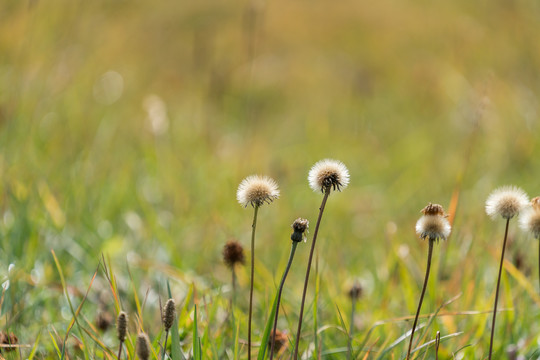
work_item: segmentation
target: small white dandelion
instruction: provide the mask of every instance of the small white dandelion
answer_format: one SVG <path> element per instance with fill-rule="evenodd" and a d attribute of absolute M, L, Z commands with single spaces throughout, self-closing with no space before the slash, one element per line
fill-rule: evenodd
<path fill-rule="evenodd" d="M 240 184 L 237 191 L 237 200 L 242 206 L 246 207 L 250 204 L 253 206 L 260 206 L 265 203 L 270 203 L 279 197 L 280 193 L 276 181 L 266 176 L 251 175 L 244 179 Z"/>
<path fill-rule="evenodd" d="M 493 191 L 488 197 L 486 201 L 486 214 L 495 219 L 498 215 L 508 220 L 519 214 L 519 212 L 527 206 L 529 202 L 527 194 L 520 188 L 513 186 L 504 186 Z"/>
<path fill-rule="evenodd" d="M 451 226 L 445 215 L 443 207 L 441 205 L 429 203 L 422 211 L 423 215 L 416 223 L 416 233 L 422 240 L 427 238 L 431 241 L 437 240 L 446 240 L 450 234 L 451 230 Z"/>
<path fill-rule="evenodd" d="M 325 159 L 316 163 L 309 172 L 308 179 L 310 187 L 315 191 L 320 191 L 324 192 L 327 189 L 331 189 L 340 191 L 348 186 L 350 178 L 348 169 L 342 162 L 330 159 Z"/>

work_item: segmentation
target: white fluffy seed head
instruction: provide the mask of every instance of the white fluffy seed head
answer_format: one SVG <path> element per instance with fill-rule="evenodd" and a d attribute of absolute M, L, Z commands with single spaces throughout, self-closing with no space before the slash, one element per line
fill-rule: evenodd
<path fill-rule="evenodd" d="M 498 215 L 506 219 L 510 219 L 519 214 L 519 212 L 527 206 L 529 202 L 527 194 L 520 188 L 513 186 L 504 186 L 493 191 L 488 197 L 486 201 L 486 214 L 495 219 Z"/>
<path fill-rule="evenodd" d="M 422 239 L 427 239 L 431 241 L 446 240 L 450 234 L 451 230 L 451 226 L 444 213 L 443 207 L 441 205 L 429 203 L 421 212 L 424 214 L 416 223 L 416 234 Z"/>
<path fill-rule="evenodd" d="M 520 215 L 519 222 L 520 227 L 523 231 L 530 232 L 535 238 L 540 239 L 540 197 L 537 197 L 531 200 L 531 206 L 522 211 Z"/>
<path fill-rule="evenodd" d="M 327 189 L 331 189 L 340 191 L 348 186 L 350 178 L 348 169 L 342 162 L 330 159 L 325 159 L 316 163 L 309 172 L 308 179 L 310 187 L 315 191 L 320 191 L 324 192 Z"/>
<path fill-rule="evenodd" d="M 237 191 L 237 200 L 242 206 L 246 207 L 250 204 L 253 206 L 260 206 L 265 203 L 269 203 L 278 198 L 280 194 L 277 183 L 272 179 L 266 176 L 253 175 L 244 179 L 240 184 Z"/>

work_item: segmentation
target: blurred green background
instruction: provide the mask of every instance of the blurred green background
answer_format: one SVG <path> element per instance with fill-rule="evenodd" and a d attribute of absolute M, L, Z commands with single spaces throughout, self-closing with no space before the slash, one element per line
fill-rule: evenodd
<path fill-rule="evenodd" d="M 437 267 L 424 308 L 426 314 L 454 296 L 465 293 L 451 305 L 451 311 L 487 311 L 491 308 L 504 223 L 489 221 L 482 208 L 491 189 L 506 184 L 520 185 L 532 196 L 538 195 L 540 56 L 540 2 L 520 0 L 470 1 L 266 1 L 128 1 L 8 0 L 0 3 L 0 149 L 1 199 L 0 281 L 10 281 L 2 308 L 1 326 L 26 330 L 19 335 L 21 342 L 32 345 L 42 329 L 65 328 L 69 320 L 50 250 L 54 248 L 69 283 L 84 293 L 103 253 L 110 258 L 126 289 L 126 307 L 130 302 L 127 263 L 143 298 L 149 289 L 164 297 L 165 280 L 172 277 L 179 300 L 191 281 L 202 291 L 220 288 L 230 280 L 221 258 L 222 245 L 233 238 L 248 246 L 252 211 L 240 207 L 235 198 L 237 184 L 251 173 L 271 176 L 280 184 L 281 198 L 260 211 L 256 253 L 259 265 L 258 302 L 272 296 L 289 250 L 290 223 L 299 216 L 310 219 L 314 226 L 321 195 L 308 189 L 307 174 L 314 162 L 327 157 L 342 160 L 352 173 L 350 187 L 330 197 L 318 245 L 321 277 L 321 318 L 323 323 L 339 324 L 334 307 L 348 308 L 343 285 L 357 277 L 365 289 L 357 327 L 360 334 L 378 320 L 410 315 L 415 309 L 425 266 L 426 245 L 417 239 L 413 229 L 420 210 L 429 202 L 440 203 L 456 217 L 452 238 L 437 249 Z M 531 354 L 538 342 L 537 242 L 520 232 L 513 223 L 507 260 L 520 265 L 506 280 L 502 308 L 513 308 L 500 318 L 501 347 L 521 341 L 522 354 Z M 447 343 L 447 354 L 471 343 L 461 354 L 479 358 L 488 344 L 488 315 L 445 316 L 436 321 L 442 332 L 466 332 Z M 287 326 L 294 328 L 309 244 L 300 246 L 283 304 L 290 310 Z M 384 326 L 375 347 L 392 341 L 411 327 L 408 322 Z M 87 312 L 94 313 L 108 285 L 97 282 Z M 345 345 L 347 339 L 332 333 L 324 343 L 330 348 Z M 241 270 L 240 285 L 247 286 L 247 271 Z M 262 305 L 257 314 L 262 325 L 266 311 Z M 42 357 L 47 355 L 47 340 L 41 342 Z"/>

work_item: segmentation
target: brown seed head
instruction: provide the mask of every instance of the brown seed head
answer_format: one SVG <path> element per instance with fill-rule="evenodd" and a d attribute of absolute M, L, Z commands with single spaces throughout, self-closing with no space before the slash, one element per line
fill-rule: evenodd
<path fill-rule="evenodd" d="M 18 340 L 17 336 L 13 333 L 9 333 L 9 334 L 3 331 L 1 332 L 0 333 L 0 344 L 5 345 L 14 345 L 18 344 Z M 0 349 L 6 352 L 9 352 L 13 351 L 17 348 L 15 347 L 4 347 Z"/>
<path fill-rule="evenodd" d="M 120 342 L 124 342 L 127 334 L 127 315 L 124 311 L 120 312 L 117 318 L 117 332 L 118 338 Z"/>
<path fill-rule="evenodd" d="M 169 331 L 169 330 L 172 326 L 174 322 L 175 316 L 176 315 L 175 302 L 173 299 L 169 299 L 166 303 L 164 308 L 163 310 L 162 319 L 165 331 Z"/>
<path fill-rule="evenodd" d="M 243 248 L 241 244 L 237 241 L 231 240 L 226 243 L 223 249 L 223 258 L 225 263 L 229 268 L 233 268 L 237 264 L 244 264 L 245 260 Z"/>
<path fill-rule="evenodd" d="M 145 333 L 142 332 L 137 335 L 136 346 L 136 351 L 138 356 L 140 360 L 148 360 L 150 356 L 150 341 L 148 337 Z"/>
<path fill-rule="evenodd" d="M 362 295 L 363 289 L 359 282 L 355 282 L 351 287 L 348 292 L 348 295 L 351 300 L 358 300 Z"/>
<path fill-rule="evenodd" d="M 304 234 L 307 230 L 309 226 L 309 221 L 305 219 L 299 218 L 294 221 L 295 222 L 291 225 L 293 229 L 293 233 L 291 236 L 291 240 L 296 241 L 294 242 L 299 242 L 305 239 L 305 234 Z"/>
<path fill-rule="evenodd" d="M 435 204 L 429 203 L 426 207 L 421 210 L 421 213 L 425 215 L 436 215 L 445 216 L 444 212 L 444 208 L 440 205 L 439 204 Z"/>
<path fill-rule="evenodd" d="M 275 338 L 274 343 L 274 349 L 276 353 L 278 353 L 286 348 L 288 344 L 288 337 L 286 333 L 276 329 L 275 333 L 273 333 Z M 270 337 L 268 346 L 271 347 L 272 337 L 271 339 Z"/>
<path fill-rule="evenodd" d="M 96 319 L 96 325 L 99 330 L 104 332 L 109 329 L 113 322 L 113 316 L 107 311 L 99 311 L 98 315 Z"/>
<path fill-rule="evenodd" d="M 531 206 L 536 210 L 540 210 L 540 197 L 536 197 L 531 200 Z"/>

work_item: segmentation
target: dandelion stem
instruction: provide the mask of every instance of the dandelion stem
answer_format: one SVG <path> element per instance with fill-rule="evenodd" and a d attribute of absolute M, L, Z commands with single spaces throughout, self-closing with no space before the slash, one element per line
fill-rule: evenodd
<path fill-rule="evenodd" d="M 276 333 L 279 310 L 281 297 L 284 284 L 292 263 L 298 242 L 293 241 L 289 258 L 286 268 L 282 276 L 278 293 L 276 308 L 273 327 L 273 332 L 271 333 L 272 339 L 270 350 L 270 360 L 272 360 L 274 351 Z"/>
<path fill-rule="evenodd" d="M 429 245 L 427 265 L 424 283 L 423 286 L 419 303 L 415 318 L 413 325 L 411 334 L 409 344 L 408 350 L 406 358 L 408 360 L 410 357 L 413 341 L 414 334 L 422 304 L 426 289 L 429 277 L 430 270 L 433 250 L 433 246 L 434 240 L 429 239 Z"/>
<path fill-rule="evenodd" d="M 318 233 L 319 228 L 322 217 L 327 200 L 331 190 L 331 186 L 326 186 L 324 194 L 320 208 L 319 214 L 314 232 L 308 263 L 305 280 L 300 310 L 298 327 L 295 342 L 295 347 L 293 359 L 297 360 L 298 356 L 298 350 L 300 339 L 302 325 L 302 321 L 305 302 L 309 277 L 313 255 Z"/>
<path fill-rule="evenodd" d="M 254 254 L 255 236 L 257 217 L 259 205 L 254 205 L 254 214 L 252 227 L 251 246 L 251 269 L 250 290 L 249 305 L 248 328 L 248 359 L 251 359 L 251 343 L 252 343 L 251 339 L 252 317 L 253 294 L 254 282 L 254 264 L 255 258 Z"/>
<path fill-rule="evenodd" d="M 492 323 L 490 342 L 489 355 L 488 359 L 492 359 L 492 354 L 494 335 L 495 324 L 497 311 L 498 300 L 500 283 L 502 271 L 504 257 L 509 225 L 510 218 L 508 218 L 506 223 L 505 232 L 502 251 L 501 253 L 501 257 L 498 276 L 496 291 Z"/>

